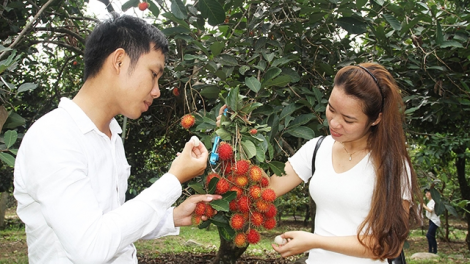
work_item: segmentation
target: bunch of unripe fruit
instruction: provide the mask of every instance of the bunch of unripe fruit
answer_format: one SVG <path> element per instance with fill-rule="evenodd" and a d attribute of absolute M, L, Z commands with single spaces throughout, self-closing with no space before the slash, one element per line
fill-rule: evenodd
<path fill-rule="evenodd" d="M 263 172 L 261 168 L 253 164 L 248 160 L 235 160 L 233 148 L 229 143 L 222 142 L 218 148 L 219 158 L 221 162 L 218 168 L 219 173 L 213 172 L 207 175 L 205 182 L 207 188 L 213 178 L 219 178 L 215 188 L 215 193 L 222 195 L 229 191 L 236 192 L 236 197 L 230 202 L 229 207 L 230 212 L 226 215 L 230 217 L 229 224 L 235 232 L 233 242 L 238 247 L 244 247 L 248 244 L 255 244 L 259 242 L 260 238 L 259 231 L 263 229 L 269 230 L 274 228 L 276 225 L 275 217 L 277 213 L 277 209 L 273 202 L 276 198 L 276 194 L 272 189 L 268 188 L 269 181 Z M 197 205 L 193 215 L 193 224 L 200 225 L 202 215 L 205 215 L 209 218 L 213 217 L 215 212 L 213 208 L 208 204 L 202 202 Z"/>

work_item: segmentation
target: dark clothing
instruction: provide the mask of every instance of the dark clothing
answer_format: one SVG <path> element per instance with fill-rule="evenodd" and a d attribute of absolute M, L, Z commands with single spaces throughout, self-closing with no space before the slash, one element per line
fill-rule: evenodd
<path fill-rule="evenodd" d="M 437 254 L 437 249 L 436 232 L 438 227 L 435 223 L 430 220 L 429 221 L 429 226 L 428 231 L 426 235 L 426 237 L 428 241 L 429 248 L 429 252 L 432 253 Z"/>

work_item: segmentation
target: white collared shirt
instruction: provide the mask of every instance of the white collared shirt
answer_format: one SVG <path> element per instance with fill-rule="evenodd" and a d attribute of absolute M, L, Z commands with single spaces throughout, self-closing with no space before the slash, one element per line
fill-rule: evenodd
<path fill-rule="evenodd" d="M 14 195 L 18 202 L 17 213 L 26 226 L 29 263 L 137 263 L 136 251 L 133 242 L 142 238 L 147 239 L 179 234 L 179 228 L 174 227 L 172 205 L 182 193 L 181 185 L 175 176 L 167 173 L 151 186 L 133 199 L 125 202 L 125 196 L 130 169 L 119 134 L 121 130 L 115 118 L 110 122 L 111 139 L 100 131 L 77 104 L 67 98 L 62 98 L 59 107 L 39 119 L 28 131 L 24 137 L 17 155 L 14 176 Z"/>

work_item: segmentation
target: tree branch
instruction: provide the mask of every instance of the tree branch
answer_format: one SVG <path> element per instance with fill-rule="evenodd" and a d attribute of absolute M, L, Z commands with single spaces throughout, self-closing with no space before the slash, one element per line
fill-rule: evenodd
<path fill-rule="evenodd" d="M 33 18 L 23 29 L 15 40 L 9 47 L 9 48 L 13 49 L 20 41 L 24 36 L 26 33 L 36 21 L 38 18 L 44 11 L 54 0 L 50 0 L 44 4 L 38 12 Z M 7 51 L 5 51 L 0 54 L 0 60 L 9 52 Z"/>
<path fill-rule="evenodd" d="M 31 45 L 34 44 L 47 43 L 54 44 L 58 46 L 60 46 L 73 51 L 74 52 L 80 55 L 84 55 L 84 51 L 73 46 L 67 44 L 63 42 L 58 41 L 40 40 L 33 40 L 29 41 Z"/>
<path fill-rule="evenodd" d="M 36 31 L 45 31 L 52 32 L 65 33 L 74 37 L 80 42 L 83 43 L 85 43 L 85 39 L 76 33 L 70 30 L 63 28 L 51 28 L 41 27 L 37 27 L 33 29 Z"/>

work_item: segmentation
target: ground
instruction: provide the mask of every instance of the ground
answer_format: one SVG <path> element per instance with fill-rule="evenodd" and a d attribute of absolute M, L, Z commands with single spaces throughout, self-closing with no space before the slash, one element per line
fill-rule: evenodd
<path fill-rule="evenodd" d="M 2 232 L 0 238 L 0 264 L 5 263 L 27 263 L 27 247 L 24 232 L 24 227 L 20 221 L 16 216 L 13 209 L 8 209 L 7 214 L 6 223 L 15 230 L 16 227 L 18 232 Z M 466 228 L 466 222 L 455 220 L 450 223 L 452 229 L 451 242 L 445 242 L 441 239 L 438 240 L 438 246 L 439 254 L 447 256 L 458 255 L 462 255 L 464 259 L 457 259 L 447 263 L 470 263 L 470 254 L 464 242 L 464 235 Z M 197 253 L 191 252 L 176 254 L 167 253 L 158 255 L 158 257 L 142 254 L 138 255 L 139 263 L 146 264 L 197 264 L 210 263 L 217 253 L 215 251 L 208 253 Z M 250 264 L 291 264 L 295 262 L 296 258 L 282 259 L 277 254 L 270 252 L 265 252 L 262 257 L 256 256 L 252 256 L 244 254 L 237 263 Z M 408 240 L 409 246 L 405 251 L 407 259 L 415 252 L 427 252 L 426 228 L 418 228 L 414 229 Z M 300 226 L 304 223 L 300 221 L 284 221 L 282 225 Z M 455 236 L 456 232 L 459 235 Z"/>

